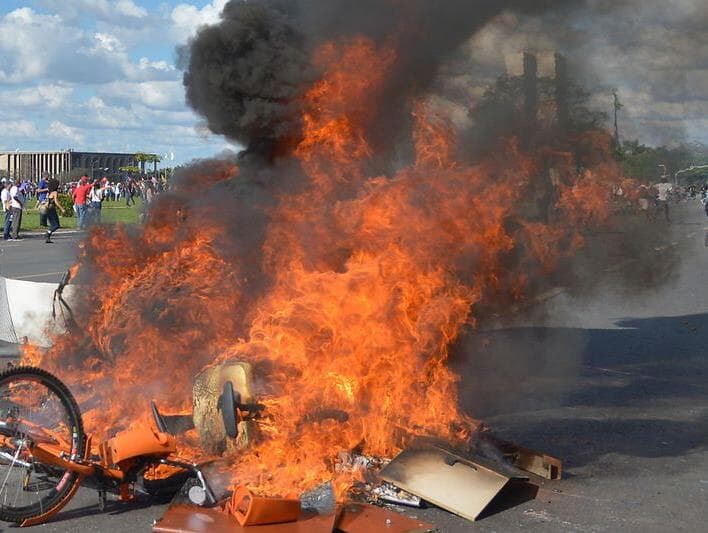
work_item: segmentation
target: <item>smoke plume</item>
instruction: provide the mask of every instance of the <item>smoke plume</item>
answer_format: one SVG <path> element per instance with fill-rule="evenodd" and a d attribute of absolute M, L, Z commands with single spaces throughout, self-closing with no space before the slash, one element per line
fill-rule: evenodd
<path fill-rule="evenodd" d="M 525 1 L 451 0 L 432 2 L 424 0 L 363 0 L 356 2 L 341 0 L 263 0 L 251 1 L 233 0 L 225 6 L 220 23 L 203 29 L 191 43 L 184 80 L 188 103 L 205 118 L 210 129 L 251 149 L 271 151 L 274 145 L 292 140 L 300 135 L 301 95 L 317 75 L 309 61 L 313 50 L 329 40 L 366 36 L 378 43 L 390 43 L 397 51 L 396 61 L 384 89 L 385 97 L 380 109 L 384 111 L 375 121 L 375 143 L 383 144 L 409 122 L 403 115 L 411 100 L 428 89 L 442 62 L 467 39 L 501 11 L 512 9 L 530 13 L 575 4 L 570 0 Z"/>

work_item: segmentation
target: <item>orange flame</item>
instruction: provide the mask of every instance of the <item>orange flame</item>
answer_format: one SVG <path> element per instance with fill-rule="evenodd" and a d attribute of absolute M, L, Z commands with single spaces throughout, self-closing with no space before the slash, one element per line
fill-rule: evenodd
<path fill-rule="evenodd" d="M 582 243 L 582 229 L 608 220 L 608 185 L 619 176 L 615 168 L 597 166 L 579 174 L 567 154 L 553 161 L 558 196 L 552 204 L 565 218 L 562 224 L 521 214 L 544 168 L 543 156 L 525 153 L 513 139 L 474 167 L 455 161 L 456 142 L 452 127 L 417 103 L 414 112 L 415 163 L 387 177 L 366 174 L 373 150 L 367 140 L 388 75 L 396 60 L 395 51 L 363 39 L 325 45 L 313 58 L 326 74 L 306 92 L 302 139 L 294 152 L 309 183 L 298 193 L 284 195 L 272 212 L 263 248 L 263 270 L 271 279 L 260 299 L 245 306 L 243 259 L 224 256 L 219 245 L 228 235 L 209 203 L 189 203 L 196 189 L 233 179 L 238 171 L 228 165 L 158 200 L 143 230 L 94 229 L 81 260 L 105 291 L 93 291 L 84 332 L 59 338 L 42 364 L 55 368 L 74 387 L 87 413 L 87 427 L 103 433 L 147 421 L 146 400 L 153 398 L 173 412 L 188 412 L 194 375 L 204 366 L 234 359 L 252 362 L 258 373 L 259 398 L 268 408 L 260 423 L 262 438 L 232 460 L 234 481 L 264 493 L 285 494 L 331 480 L 338 453 L 356 450 L 369 455 L 393 456 L 411 436 L 429 434 L 459 442 L 469 438 L 476 423 L 457 406 L 457 376 L 447 367 L 448 349 L 465 324 L 474 322 L 477 305 L 521 299 L 529 274 L 553 272 L 559 262 Z M 596 162 L 608 152 L 589 150 Z"/>

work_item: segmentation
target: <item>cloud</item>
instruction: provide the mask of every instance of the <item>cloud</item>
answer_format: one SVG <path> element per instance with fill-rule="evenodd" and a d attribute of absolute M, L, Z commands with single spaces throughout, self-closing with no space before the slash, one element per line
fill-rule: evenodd
<path fill-rule="evenodd" d="M 49 130 L 49 134 L 54 137 L 60 139 L 64 139 L 76 143 L 83 143 L 84 137 L 78 130 L 67 125 L 59 121 L 53 121 L 50 125 Z"/>
<path fill-rule="evenodd" d="M 119 22 L 121 18 L 130 19 L 138 19 L 146 17 L 149 13 L 146 9 L 135 4 L 134 0 L 34 0 L 37 5 L 53 13 L 60 15 L 63 19 L 71 21 L 82 17 L 91 16 L 95 17 L 100 20 Z"/>
<path fill-rule="evenodd" d="M 55 15 L 41 15 L 28 8 L 21 8 L 11 12 L 0 19 L 0 83 L 18 83 L 43 75 L 52 57 L 54 36 L 61 34 L 61 18 Z"/>
<path fill-rule="evenodd" d="M 221 141 L 199 129 L 200 120 L 185 106 L 181 72 L 173 64 L 173 50 L 183 36 L 191 34 L 201 24 L 215 21 L 225 1 L 214 1 L 201 8 L 171 0 L 158 5 L 135 0 L 36 0 L 28 7 L 9 9 L 0 6 L 0 119 L 3 125 L 0 140 L 7 149 L 53 149 L 59 145 L 88 150 L 175 152 L 174 164 L 213 154 L 221 148 Z M 193 16 L 192 20 L 180 19 L 180 13 Z M 173 14 L 180 22 L 174 23 Z"/>
<path fill-rule="evenodd" d="M 17 120 L 13 121 L 3 122 L 3 126 L 2 130 L 5 135 L 11 137 L 18 137 L 33 138 L 38 135 L 38 131 L 34 123 L 29 120 Z"/>
<path fill-rule="evenodd" d="M 175 34 L 179 42 L 185 42 L 196 33 L 199 28 L 206 25 L 214 24 L 218 22 L 222 11 L 228 0 L 213 0 L 201 9 L 194 5 L 185 3 L 177 5 L 171 12 L 171 19 L 173 23 Z"/>
<path fill-rule="evenodd" d="M 115 102 L 141 104 L 150 108 L 179 110 L 184 108 L 184 90 L 180 80 L 172 81 L 156 81 L 140 82 L 118 81 L 107 84 L 98 89 L 99 96 Z"/>
<path fill-rule="evenodd" d="M 155 71 L 168 72 L 176 70 L 174 66 L 163 60 L 155 61 L 151 61 L 146 57 L 142 57 L 138 63 L 138 68 L 143 71 L 153 70 Z"/>
<path fill-rule="evenodd" d="M 165 79 L 166 72 L 174 77 L 166 63 L 145 61 L 135 64 L 130 59 L 127 48 L 117 36 L 107 32 L 90 32 L 67 24 L 57 15 L 39 14 L 28 7 L 13 11 L 0 18 L 0 84 L 21 84 L 33 80 L 100 83 L 126 77 L 143 80 L 154 79 Z"/>
<path fill-rule="evenodd" d="M 95 53 L 108 52 L 108 53 L 122 55 L 126 53 L 126 49 L 118 38 L 108 33 L 97 32 L 94 36 L 96 41 L 94 47 L 90 50 Z"/>
<path fill-rule="evenodd" d="M 23 107 L 41 107 L 51 109 L 60 109 L 69 99 L 73 92 L 73 88 L 65 85 L 55 84 L 41 84 L 36 86 L 20 89 L 0 92 L 0 105 L 4 106 Z"/>
<path fill-rule="evenodd" d="M 137 18 L 141 18 L 146 17 L 148 13 L 146 9 L 138 6 L 131 0 L 118 0 L 115 5 L 115 8 L 118 13 L 125 15 L 129 17 Z"/>

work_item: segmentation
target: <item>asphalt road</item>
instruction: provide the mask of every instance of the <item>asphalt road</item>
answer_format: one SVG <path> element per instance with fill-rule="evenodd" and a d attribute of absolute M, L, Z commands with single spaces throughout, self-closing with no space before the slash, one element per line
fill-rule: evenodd
<path fill-rule="evenodd" d="M 435 508 L 412 512 L 448 532 L 477 531 L 574 531 L 705 532 L 708 519 L 708 277 L 704 231 L 708 221 L 695 203 L 676 208 L 670 236 L 632 261 L 619 255 L 606 271 L 595 272 L 590 288 L 576 292 L 552 290 L 540 298 L 543 303 L 522 313 L 511 323 L 490 324 L 462 340 L 451 360 L 461 376 L 461 403 L 474 417 L 482 418 L 502 437 L 562 458 L 565 462 L 565 479 L 552 482 L 532 479 L 540 487 L 534 499 L 527 490 L 512 491 L 493 504 L 484 518 L 473 524 Z M 164 512 L 165 505 L 137 509 L 114 503 L 106 513 L 98 513 L 96 494 L 82 489 L 70 506 L 51 523 L 29 530 L 53 531 L 149 531 L 153 520 Z M 59 237 L 51 249 L 34 242 L 9 243 L 0 248 L 0 265 L 3 275 L 49 279 L 71 263 L 76 237 Z M 633 285 L 630 280 L 664 268 L 668 256 L 674 259 L 660 286 L 648 288 L 640 279 Z"/>
<path fill-rule="evenodd" d="M 58 283 L 66 270 L 74 264 L 76 260 L 79 243 L 84 233 L 71 230 L 60 230 L 52 236 L 53 245 L 45 243 L 44 234 L 38 233 L 25 233 L 21 235 L 25 238 L 19 241 L 0 241 L 0 275 L 10 278 L 39 282 Z"/>

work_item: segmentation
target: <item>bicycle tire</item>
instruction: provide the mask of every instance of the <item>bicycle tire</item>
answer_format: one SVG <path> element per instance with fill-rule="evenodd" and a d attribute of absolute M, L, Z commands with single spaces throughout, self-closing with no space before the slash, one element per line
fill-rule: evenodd
<path fill-rule="evenodd" d="M 57 396 L 67 415 L 72 425 L 72 444 L 78 457 L 84 457 L 86 442 L 82 418 L 79 407 L 69 389 L 54 375 L 40 368 L 25 366 L 18 366 L 0 373 L 0 389 L 11 382 L 23 379 L 40 383 Z M 41 523 L 43 517 L 49 518 L 65 505 L 72 496 L 80 482 L 79 474 L 66 470 L 59 483 L 48 495 L 37 502 L 30 505 L 19 507 L 9 507 L 0 502 L 0 520 L 21 524 L 29 522 L 36 523 Z"/>

